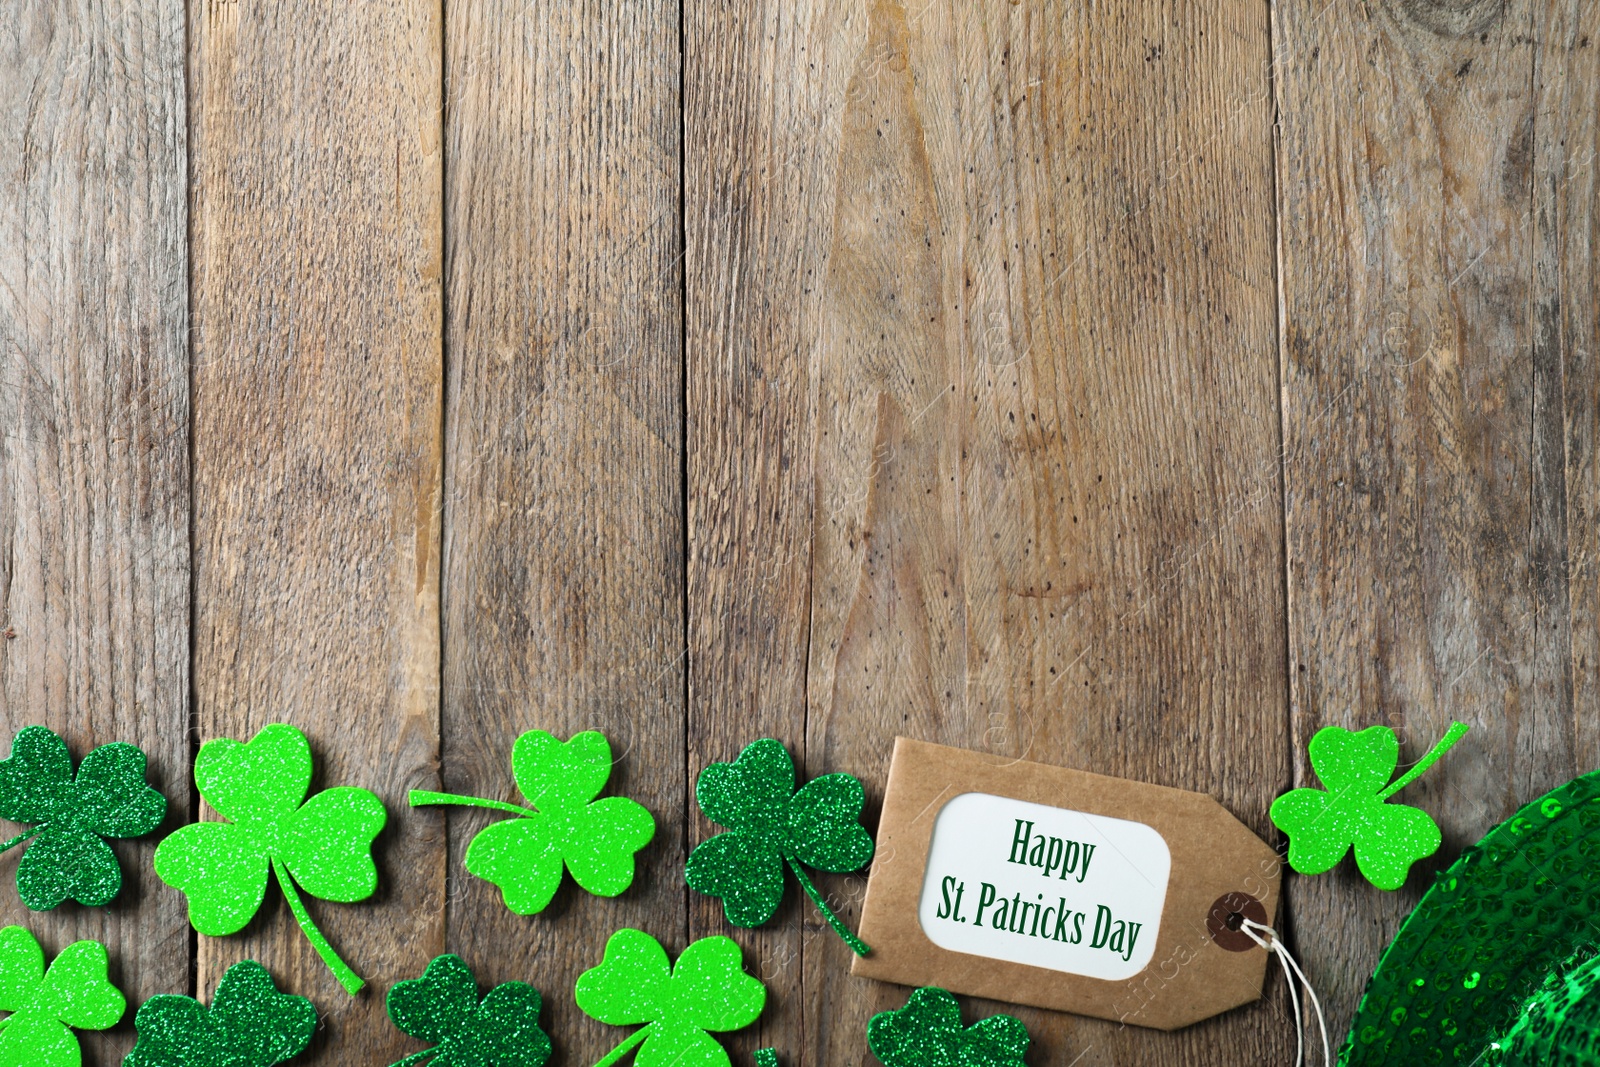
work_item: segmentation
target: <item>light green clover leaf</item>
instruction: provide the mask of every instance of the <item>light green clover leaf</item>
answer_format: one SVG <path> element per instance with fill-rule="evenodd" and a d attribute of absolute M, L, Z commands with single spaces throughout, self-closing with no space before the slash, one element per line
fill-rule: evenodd
<path fill-rule="evenodd" d="M 269 972 L 257 962 L 248 960 L 232 965 L 218 982 L 210 1008 L 187 996 L 160 994 L 142 1003 L 135 1017 L 136 1043 L 122 1067 L 271 1067 L 297 1055 L 307 1047 L 317 1024 L 317 1011 L 309 999 L 279 992 Z"/>
<path fill-rule="evenodd" d="M 387 820 L 379 797 L 364 789 L 337 786 L 306 798 L 312 777 L 312 757 L 305 736 L 293 726 L 273 723 L 246 743 L 217 738 L 200 747 L 193 775 L 200 794 L 227 821 L 198 823 L 180 828 L 161 842 L 153 858 L 157 875 L 187 895 L 191 925 L 202 934 L 221 937 L 239 931 L 254 917 L 264 900 L 269 870 L 274 874 L 302 930 L 346 991 L 353 995 L 365 984 L 340 958 L 313 923 L 295 886 L 320 899 L 348 903 L 368 898 L 375 891 L 378 875 L 369 848 Z"/>
<path fill-rule="evenodd" d="M 101 943 L 86 940 L 67 945 L 46 970 L 42 948 L 32 934 L 21 926 L 0 928 L 0 1010 L 12 1013 L 0 1022 L 0 1067 L 80 1067 L 81 1051 L 71 1028 L 100 1030 L 114 1026 L 125 1012 L 124 995 L 107 979 L 107 951 Z"/>
<path fill-rule="evenodd" d="M 512 769 L 518 786 L 530 808 L 483 798 L 416 790 L 409 795 L 412 806 L 447 804 L 482 807 L 510 812 L 521 817 L 492 824 L 476 834 L 463 859 L 468 871 L 500 887 L 505 904 L 514 914 L 529 915 L 543 911 L 555 894 L 565 868 L 585 891 L 605 898 L 618 895 L 630 886 L 635 874 L 635 853 L 653 838 L 656 824 L 648 809 L 626 797 L 597 798 L 608 782 L 613 764 L 609 743 L 600 731 L 584 731 L 562 743 L 545 731 L 535 730 L 520 735 L 513 746 Z"/>
<path fill-rule="evenodd" d="M 1333 725 L 1317 731 L 1308 745 L 1309 760 L 1326 789 L 1300 788 L 1281 795 L 1271 806 L 1270 818 L 1290 839 L 1288 861 L 1292 869 L 1311 876 L 1332 869 L 1353 846 L 1360 873 L 1379 889 L 1400 889 L 1413 862 L 1436 852 L 1442 839 L 1436 822 L 1422 809 L 1387 802 L 1390 797 L 1422 774 L 1467 732 L 1468 726 L 1454 722 L 1439 743 L 1401 778 L 1389 782 L 1398 765 L 1399 745 L 1393 728 L 1377 725 L 1355 733 Z"/>
<path fill-rule="evenodd" d="M 622 928 L 608 939 L 601 964 L 579 976 L 574 997 L 585 1014 L 611 1025 L 645 1024 L 594 1066 L 609 1067 L 640 1044 L 634 1067 L 730 1067 L 729 1055 L 708 1031 L 732 1031 L 748 1025 L 760 1015 L 767 994 L 761 982 L 743 970 L 741 948 L 728 937 L 710 936 L 691 943 L 672 965 L 660 943 L 642 931 Z"/>
<path fill-rule="evenodd" d="M 1022 1067 L 1030 1039 L 1023 1022 L 1005 1014 L 995 1014 L 963 1029 L 958 1003 L 952 994 L 938 986 L 915 989 L 902 1008 L 875 1014 L 868 1023 L 868 1041 L 871 1052 L 887 1067 Z"/>
<path fill-rule="evenodd" d="M 840 920 L 821 896 L 800 864 L 835 873 L 857 870 L 872 858 L 874 843 L 859 820 L 866 796 L 860 781 L 846 773 L 819 776 L 795 791 L 795 765 L 781 742 L 767 737 L 748 745 L 733 764 L 711 763 L 697 779 L 696 798 L 705 816 L 728 831 L 705 840 L 692 851 L 686 866 L 686 882 L 697 891 L 722 899 L 726 919 L 738 927 L 753 927 L 770 920 L 784 892 L 784 866 L 786 862 L 810 898 L 854 952 L 865 956 L 870 950 Z"/>
<path fill-rule="evenodd" d="M 539 992 L 527 983 L 512 981 L 499 984 L 480 1000 L 475 977 L 462 959 L 452 953 L 435 957 L 419 978 L 398 982 L 386 997 L 387 1012 L 394 1025 L 407 1034 L 432 1045 L 397 1062 L 393 1067 L 409 1067 L 428 1059 L 431 1067 L 542 1067 L 552 1052 L 551 1040 L 538 1023 L 542 1004 Z"/>
<path fill-rule="evenodd" d="M 11 756 L 0 762 L 0 817 L 33 827 L 0 845 L 0 852 L 32 839 L 18 866 L 16 877 L 20 898 L 32 911 L 50 910 L 69 898 L 89 906 L 104 906 L 114 898 L 122 885 L 121 867 L 104 838 L 135 838 L 155 831 L 166 813 L 166 797 L 145 783 L 146 757 L 138 747 L 119 741 L 90 750 L 75 772 L 66 743 L 44 726 L 28 726 L 15 735 Z"/>

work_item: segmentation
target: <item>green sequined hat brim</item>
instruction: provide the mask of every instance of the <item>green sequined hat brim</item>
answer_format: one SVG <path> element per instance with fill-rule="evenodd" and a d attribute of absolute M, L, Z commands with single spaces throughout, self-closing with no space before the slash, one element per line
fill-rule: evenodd
<path fill-rule="evenodd" d="M 1465 851 L 1451 867 L 1440 874 L 1384 952 L 1362 998 L 1338 1062 L 1343 1067 L 1481 1063 L 1487 1045 L 1510 1028 L 1521 1007 L 1555 969 L 1600 938 L 1600 817 L 1600 770 L 1580 777 L 1528 804 Z"/>
<path fill-rule="evenodd" d="M 1544 987 L 1524 1005 L 1508 1033 L 1496 1042 L 1483 1061 L 1483 1067 L 1593 1067 L 1600 1062 L 1600 956 L 1588 956 L 1557 969 L 1546 980 Z"/>

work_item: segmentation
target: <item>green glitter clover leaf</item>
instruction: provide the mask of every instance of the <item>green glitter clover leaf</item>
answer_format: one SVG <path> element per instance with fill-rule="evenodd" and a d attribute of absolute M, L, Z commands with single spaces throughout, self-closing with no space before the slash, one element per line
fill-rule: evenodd
<path fill-rule="evenodd" d="M 240 931 L 256 914 L 264 900 L 270 869 L 307 938 L 347 992 L 354 996 L 365 983 L 338 956 L 309 916 L 296 885 L 315 898 L 346 903 L 369 898 L 376 888 L 377 872 L 369 848 L 386 821 L 385 809 L 376 795 L 364 789 L 338 786 L 307 797 L 313 770 L 310 748 L 304 735 L 292 725 L 268 724 L 247 744 L 224 738 L 206 742 L 197 755 L 194 776 L 200 794 L 226 821 L 202 822 L 180 828 L 162 841 L 153 858 L 158 877 L 187 895 L 191 923 L 199 933 L 220 937 Z"/>
<path fill-rule="evenodd" d="M 77 1039 L 69 1028 L 102 1030 L 120 1021 L 126 1006 L 122 993 L 107 979 L 107 951 L 101 943 L 84 939 L 66 946 L 46 970 L 42 948 L 29 930 L 19 926 L 0 928 L 0 1010 L 12 1013 L 0 1021 L 0 1067 L 80 1067 L 81 1055 Z"/>
<path fill-rule="evenodd" d="M 768 1047 L 755 1050 L 753 1057 L 757 1067 L 779 1067 L 779 1060 L 775 1048 Z"/>
<path fill-rule="evenodd" d="M 1023 1022 L 1012 1016 L 996 1013 L 963 1030 L 959 1007 L 953 994 L 939 987 L 925 987 L 914 990 L 903 1008 L 875 1014 L 868 1023 L 868 1043 L 873 1054 L 887 1067 L 1022 1067 L 1030 1039 Z"/>
<path fill-rule="evenodd" d="M 498 984 L 480 1002 L 475 977 L 460 957 L 450 953 L 431 960 L 421 977 L 397 983 L 387 994 L 387 1011 L 395 1027 L 432 1046 L 407 1056 L 392 1067 L 408 1067 L 431 1057 L 430 1067 L 542 1067 L 552 1052 L 551 1040 L 539 1025 L 542 998 L 534 986 L 514 981 Z"/>
<path fill-rule="evenodd" d="M 737 927 L 753 927 L 769 921 L 783 895 L 785 861 L 828 922 L 858 956 L 871 951 L 830 909 L 800 864 L 835 873 L 858 870 L 873 857 L 874 842 L 859 821 L 865 798 L 862 784 L 850 774 L 834 773 L 815 778 L 796 791 L 794 764 L 781 742 L 767 737 L 748 745 L 733 764 L 711 763 L 697 779 L 696 795 L 700 808 L 711 821 L 728 829 L 696 846 L 688 859 L 685 878 L 691 887 L 704 894 L 721 898 L 727 920 Z"/>
<path fill-rule="evenodd" d="M 635 853 L 653 839 L 656 823 L 648 810 L 632 799 L 620 797 L 597 798 L 609 779 L 613 763 L 608 739 L 598 731 L 580 732 L 563 743 L 541 729 L 519 735 L 512 749 L 512 773 L 523 796 L 535 810 L 496 800 L 420 790 L 410 792 L 411 806 L 446 804 L 482 807 L 509 812 L 521 817 L 494 823 L 477 833 L 463 858 L 467 871 L 500 887 L 506 906 L 516 914 L 531 915 L 542 911 L 553 898 L 566 868 L 581 888 L 597 896 L 614 897 L 630 887 L 635 873 Z"/>
<path fill-rule="evenodd" d="M 1388 890 L 1400 889 L 1413 862 L 1435 853 L 1442 839 L 1437 825 L 1425 811 L 1386 800 L 1420 776 L 1468 731 L 1467 725 L 1455 721 L 1440 741 L 1400 778 L 1388 782 L 1398 765 L 1399 745 L 1393 728 L 1375 725 L 1356 733 L 1333 725 L 1317 731 L 1308 745 L 1309 760 L 1326 789 L 1298 788 L 1278 797 L 1269 810 L 1271 821 L 1290 838 L 1288 864 L 1302 874 L 1314 875 L 1332 869 L 1353 846 L 1359 871 L 1375 886 Z"/>
<path fill-rule="evenodd" d="M 135 1015 L 136 1042 L 122 1067 L 271 1067 L 301 1053 L 308 1046 L 317 1023 L 317 1011 L 309 999 L 279 992 L 269 972 L 257 962 L 248 960 L 231 965 L 218 983 L 209 1009 L 193 998 L 181 995 L 156 995 L 144 1002 Z"/>
<path fill-rule="evenodd" d="M 661 944 L 643 931 L 623 928 L 609 937 L 601 964 L 579 976 L 574 995 L 580 1009 L 595 1019 L 613 1025 L 645 1024 L 594 1066 L 609 1067 L 642 1042 L 634 1067 L 731 1067 L 729 1055 L 708 1031 L 734 1031 L 755 1021 L 765 1004 L 766 990 L 760 981 L 743 970 L 741 951 L 737 943 L 724 936 L 710 936 L 690 943 L 671 966 Z"/>
<path fill-rule="evenodd" d="M 103 745 L 88 752 L 75 773 L 66 743 L 44 726 L 28 726 L 15 735 L 11 756 L 0 763 L 0 817 L 33 827 L 0 845 L 0 852 L 34 838 L 18 865 L 16 880 L 22 902 L 33 911 L 50 910 L 69 898 L 88 906 L 107 905 L 121 889 L 122 875 L 116 856 L 103 838 L 134 838 L 153 832 L 166 814 L 166 797 L 145 782 L 146 756 L 137 746 L 120 742 Z"/>

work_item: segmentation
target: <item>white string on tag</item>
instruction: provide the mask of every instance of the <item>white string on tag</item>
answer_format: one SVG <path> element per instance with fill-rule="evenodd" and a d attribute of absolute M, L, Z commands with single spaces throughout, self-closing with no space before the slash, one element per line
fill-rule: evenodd
<path fill-rule="evenodd" d="M 1324 1054 L 1324 1066 L 1329 1067 L 1332 1063 L 1331 1052 L 1324 1015 L 1314 990 L 1303 972 L 1272 927 L 1241 917 L 1241 930 L 1260 946 L 1277 956 L 1289 987 L 1289 998 L 1295 1014 L 1297 1047 L 1296 1067 L 1303 1067 L 1305 1056 L 1303 1031 L 1304 1025 L 1296 982 L 1296 977 L 1309 997 L 1316 1013 Z"/>

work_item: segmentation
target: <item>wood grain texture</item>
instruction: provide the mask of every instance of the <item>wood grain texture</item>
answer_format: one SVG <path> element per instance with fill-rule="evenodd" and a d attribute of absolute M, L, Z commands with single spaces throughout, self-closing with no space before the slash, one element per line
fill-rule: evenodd
<path fill-rule="evenodd" d="M 1549 455 L 1534 464 L 1543 475 L 1538 492 L 1560 509 L 1540 580 L 1558 585 L 1553 596 L 1568 595 L 1576 774 L 1600 767 L 1600 459 L 1600 263 L 1595 252 L 1600 243 L 1600 8 L 1586 3 L 1551 3 L 1536 14 L 1540 27 L 1534 64 L 1536 99 L 1533 157 L 1534 360 L 1536 383 L 1534 426 L 1541 426 L 1536 445 Z"/>
<path fill-rule="evenodd" d="M 408 788 L 438 788 L 438 604 L 442 425 L 440 59 L 439 5 L 401 0 L 335 7 L 298 0 L 261 3 L 201 0 L 191 7 L 193 175 L 195 689 L 198 738 L 250 738 L 267 722 L 290 721 L 308 734 L 317 764 L 314 790 L 342 784 L 369 788 L 383 798 L 391 817 L 376 849 L 381 884 L 374 900 L 350 906 L 307 901 L 314 919 L 370 987 L 356 1000 L 346 996 L 307 943 L 275 889 L 255 921 L 240 936 L 200 939 L 198 985 L 206 998 L 227 966 L 243 957 L 260 960 L 288 991 L 313 997 L 325 1022 L 310 1054 L 318 1062 L 389 1063 L 416 1046 L 385 1019 L 382 994 L 397 979 L 415 976 L 444 945 L 444 836 L 438 822 L 411 817 L 404 804 Z"/>
<path fill-rule="evenodd" d="M 76 760 L 97 745 L 120 740 L 138 744 L 149 757 L 149 778 L 170 800 L 164 832 L 184 821 L 189 809 L 188 755 L 189 497 L 184 21 L 181 6 L 166 0 L 148 2 L 14 5 L 0 15 L 0 273 L 0 736 L 39 722 L 64 735 Z M 161 886 L 150 871 L 155 838 L 115 844 L 124 886 L 110 907 L 89 909 L 69 903 L 49 913 L 29 913 L 17 898 L 13 878 L 21 847 L 0 859 L 0 925 L 19 923 L 35 931 L 50 956 L 81 937 L 101 940 L 111 952 L 110 977 L 127 995 L 131 1010 L 113 1031 L 82 1034 L 86 1064 L 118 1064 L 132 1041 L 132 1006 L 151 994 L 187 989 L 189 949 L 181 897 Z"/>
<path fill-rule="evenodd" d="M 192 815 L 191 744 L 292 720 L 312 737 L 318 783 L 374 788 L 390 808 L 375 902 L 309 908 L 370 989 L 351 1001 L 304 941 L 277 892 L 241 936 L 199 940 L 198 993 L 207 999 L 227 964 L 254 956 L 325 1015 L 309 1062 L 389 1064 L 417 1046 L 383 1019 L 382 992 L 449 946 L 488 983 L 526 978 L 543 991 L 557 1066 L 592 1063 L 623 1035 L 578 1013 L 570 989 L 618 926 L 641 926 L 668 943 L 731 933 L 771 992 L 759 1024 L 726 1040 L 737 1064 L 769 1044 L 794 1067 L 868 1065 L 865 1022 L 907 991 L 849 976 L 846 950 L 794 885 L 768 927 L 741 931 L 680 882 L 686 850 L 713 832 L 691 799 L 697 772 L 762 735 L 783 739 L 806 777 L 846 770 L 865 780 L 874 821 L 896 733 L 1209 792 L 1270 841 L 1269 801 L 1311 777 L 1304 745 L 1323 723 L 1396 725 L 1413 760 L 1457 717 L 1474 731 L 1405 796 L 1439 816 L 1446 844 L 1398 894 L 1376 892 L 1349 869 L 1288 883 L 1285 922 L 1341 1037 L 1367 975 L 1431 873 L 1524 800 L 1600 763 L 1600 216 L 1600 9 L 1585 0 L 1107 0 L 687 0 L 320 4 L 307 0 L 14 4 L 0 22 L 0 735 L 40 721 L 65 733 L 76 757 L 114 738 L 141 744 L 179 825 Z M 509 747 L 527 729 L 606 731 L 618 759 L 609 790 L 644 801 L 659 823 L 632 890 L 608 902 L 566 885 L 544 915 L 521 919 L 460 865 L 482 813 L 405 808 L 413 786 L 515 799 Z M 1288 1062 L 1292 1038 L 1279 983 L 1261 1004 L 1171 1035 L 967 999 L 967 1016 L 1016 1010 L 1035 1037 L 1030 1062 L 1121 1067 Z M 128 886 L 111 909 L 24 913 L 0 858 L 0 922 L 25 921 L 54 952 L 78 936 L 106 940 L 129 1001 L 191 986 L 183 899 L 149 871 L 150 843 L 118 844 Z M 90 1067 L 115 1063 L 132 1041 L 131 1015 L 114 1032 L 83 1035 Z M 853 925 L 865 877 L 818 878 Z"/>
<path fill-rule="evenodd" d="M 607 791 L 643 802 L 657 820 L 657 838 L 640 854 L 634 885 L 616 899 L 590 896 L 567 878 L 551 905 L 534 917 L 510 913 L 498 888 L 463 870 L 465 846 L 494 816 L 468 809 L 415 813 L 414 818 L 450 827 L 449 945 L 473 966 L 481 983 L 528 980 L 542 991 L 557 1064 L 593 1064 L 627 1034 L 582 1015 L 571 997 L 577 975 L 599 963 L 607 936 L 623 926 L 645 929 L 676 953 L 685 942 L 683 871 L 684 737 L 681 289 L 678 253 L 678 10 L 673 0 L 517 4 L 473 0 L 447 6 L 447 440 L 443 690 L 444 782 L 450 792 L 518 800 L 509 757 L 518 734 L 540 728 L 560 738 L 597 728 L 609 737 L 615 763 Z"/>
<path fill-rule="evenodd" d="M 1395 894 L 1373 892 L 1350 866 L 1288 886 L 1301 952 L 1341 1035 L 1382 949 L 1438 869 L 1519 805 L 1594 765 L 1576 758 L 1573 656 L 1576 643 L 1594 644 L 1592 608 L 1575 618 L 1568 599 L 1592 605 L 1592 574 L 1568 570 L 1569 511 L 1582 531 L 1593 506 L 1593 370 L 1592 177 L 1561 185 L 1555 177 L 1593 141 L 1594 87 L 1550 68 L 1574 62 L 1576 7 L 1564 19 L 1525 3 L 1282 4 L 1277 9 L 1285 487 L 1290 604 L 1289 631 L 1297 783 L 1312 781 L 1303 746 L 1321 725 L 1390 723 L 1402 731 L 1402 761 L 1418 759 L 1455 718 L 1473 724 L 1472 732 L 1401 799 L 1437 814 L 1445 845 Z M 1556 147 L 1563 122 L 1576 124 L 1565 152 Z M 1583 667 L 1579 684 L 1592 695 L 1592 667 Z"/>
<path fill-rule="evenodd" d="M 827 259 L 825 235 L 838 162 L 828 130 L 836 130 L 847 72 L 842 61 L 845 7 L 692 2 L 684 6 L 685 461 L 687 466 L 689 699 L 688 760 L 691 786 L 707 763 L 732 761 L 751 740 L 773 736 L 787 745 L 802 779 L 837 770 L 865 776 L 866 767 L 849 760 L 830 765 L 807 756 L 805 730 L 810 604 L 816 382 L 810 366 Z M 745 946 L 747 963 L 768 987 L 768 1005 L 755 1026 L 725 1039 L 738 1063 L 758 1048 L 775 1047 L 784 1063 L 807 1064 L 806 1033 L 830 1022 L 807 1014 L 801 953 L 836 935 L 792 883 L 771 923 L 745 931 L 727 924 L 720 901 L 689 892 L 690 935 L 727 934 Z M 841 886 L 860 899 L 864 880 L 819 877 L 818 886 L 842 904 Z M 691 800 L 688 830 L 691 845 L 717 832 Z M 852 926 L 858 911 L 841 910 Z"/>
<path fill-rule="evenodd" d="M 759 732 L 804 739 L 807 775 L 844 769 L 881 784 L 895 733 L 1210 791 L 1263 834 L 1268 803 L 1288 778 L 1284 686 L 1266 10 L 1247 5 L 912 5 L 872 3 L 686 8 L 686 212 L 692 759 L 726 758 Z M 802 1063 L 863 1064 L 866 1018 L 903 1001 L 904 990 L 843 978 L 846 951 L 806 905 L 788 906 L 764 944 L 803 959 L 804 1002 L 766 1035 L 798 1043 Z M 1024 1010 L 1040 1062 L 1135 1063 L 1271 1062 L 1292 1039 L 1270 1003 L 1170 1036 Z M 854 919 L 859 878 L 824 881 Z M 792 659 L 802 637 L 810 644 L 803 673 Z"/>

